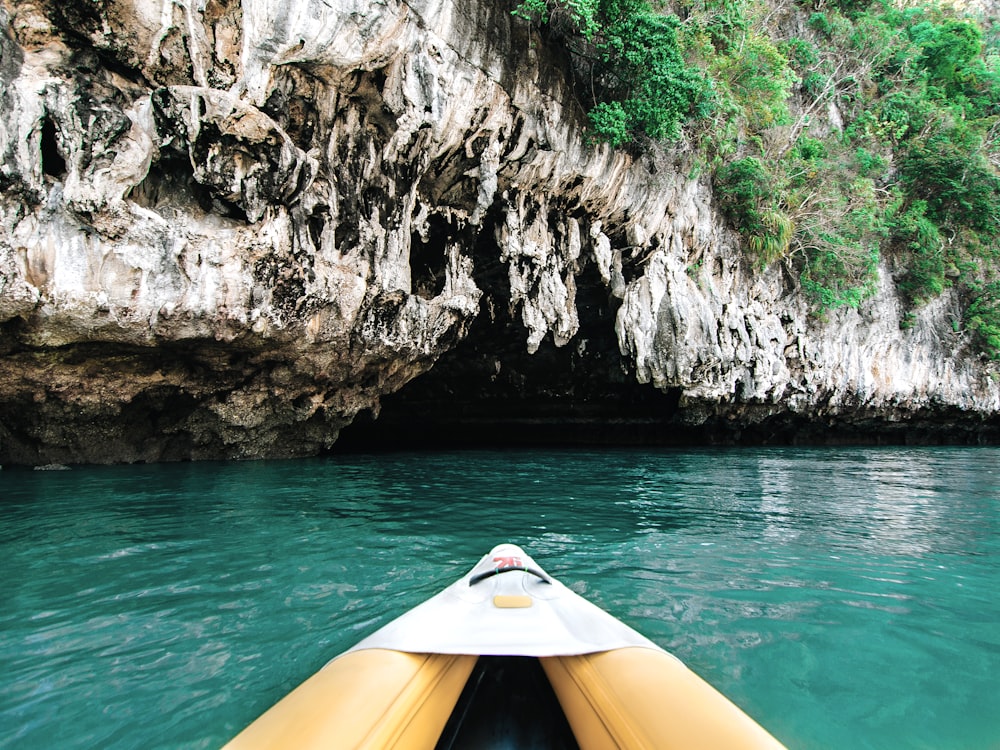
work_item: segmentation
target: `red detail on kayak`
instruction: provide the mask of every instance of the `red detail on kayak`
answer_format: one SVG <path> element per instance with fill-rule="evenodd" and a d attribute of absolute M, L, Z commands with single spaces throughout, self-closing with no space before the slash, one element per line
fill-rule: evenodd
<path fill-rule="evenodd" d="M 498 570 L 502 570 L 508 568 L 518 568 L 523 567 L 522 559 L 518 556 L 502 556 L 498 557 L 494 557 L 492 562 L 497 563 L 496 568 Z"/>

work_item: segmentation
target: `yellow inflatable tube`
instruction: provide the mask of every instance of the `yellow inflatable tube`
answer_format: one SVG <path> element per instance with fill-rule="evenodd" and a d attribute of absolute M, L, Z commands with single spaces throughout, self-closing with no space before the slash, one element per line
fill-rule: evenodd
<path fill-rule="evenodd" d="M 697 749 L 754 750 L 779 750 L 784 747 L 747 715 L 677 659 L 665 652 L 641 647 L 634 647 L 584 655 L 542 658 L 541 662 L 573 731 L 581 750 L 693 750 Z"/>
<path fill-rule="evenodd" d="M 477 660 L 476 656 L 407 653 L 382 649 L 347 652 L 335 659 L 276 704 L 225 746 L 225 750 L 293 749 L 298 750 L 432 750 Z"/>

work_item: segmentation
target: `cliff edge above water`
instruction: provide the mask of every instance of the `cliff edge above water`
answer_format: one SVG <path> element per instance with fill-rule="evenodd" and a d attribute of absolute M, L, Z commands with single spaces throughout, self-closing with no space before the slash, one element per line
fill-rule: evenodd
<path fill-rule="evenodd" d="M 714 203 L 710 185 L 682 145 L 641 155 L 588 142 L 584 115 L 568 81 L 568 63 L 503 3 L 480 0 L 439 1 L 111 0 L 84 4 L 3 0 L 0 17 L 0 463 L 29 464 L 301 456 L 328 451 L 359 414 L 385 414 L 357 431 L 367 444 L 433 434 L 444 440 L 531 440 L 785 442 L 845 439 L 935 442 L 995 440 L 1000 393 L 996 370 L 953 325 L 957 302 L 947 293 L 917 310 L 902 329 L 903 304 L 887 280 L 863 304 L 817 318 L 781 264 L 762 271 L 749 265 Z"/>

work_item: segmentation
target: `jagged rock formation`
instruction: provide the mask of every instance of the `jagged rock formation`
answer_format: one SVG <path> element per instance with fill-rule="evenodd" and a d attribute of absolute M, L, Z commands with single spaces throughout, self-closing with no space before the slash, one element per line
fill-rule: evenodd
<path fill-rule="evenodd" d="M 511 399 L 557 405 L 556 421 L 586 412 L 598 423 L 623 415 L 673 431 L 697 427 L 703 435 L 816 435 L 831 427 L 884 430 L 919 424 L 932 436 L 993 437 L 1000 392 L 991 370 L 950 327 L 953 303 L 947 297 L 919 311 L 915 326 L 900 330 L 901 308 L 888 283 L 864 308 L 815 321 L 780 266 L 761 273 L 748 267 L 684 149 L 639 157 L 588 143 L 562 60 L 500 3 L 483 0 L 362 2 L 358 0 L 106 0 L 83 4 L 38 0 L 2 0 L 0 24 L 0 462 L 31 463 L 308 455 L 329 448 L 354 417 L 446 359 L 412 386 L 424 406 L 399 413 L 395 427 L 420 432 L 411 417 L 482 403 L 509 412 Z"/>

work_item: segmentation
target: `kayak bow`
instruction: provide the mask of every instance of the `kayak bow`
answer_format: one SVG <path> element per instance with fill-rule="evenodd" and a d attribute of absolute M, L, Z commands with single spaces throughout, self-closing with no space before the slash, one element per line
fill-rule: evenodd
<path fill-rule="evenodd" d="M 465 576 L 335 658 L 230 741 L 225 750 L 258 750 L 262 748 L 319 748 L 393 750 L 476 747 L 577 747 L 587 750 L 668 750 L 672 748 L 779 749 L 782 745 L 729 700 L 659 646 L 549 576 L 519 547 L 508 544 L 495 547 Z M 530 706 L 552 706 L 551 710 L 528 710 Z"/>

